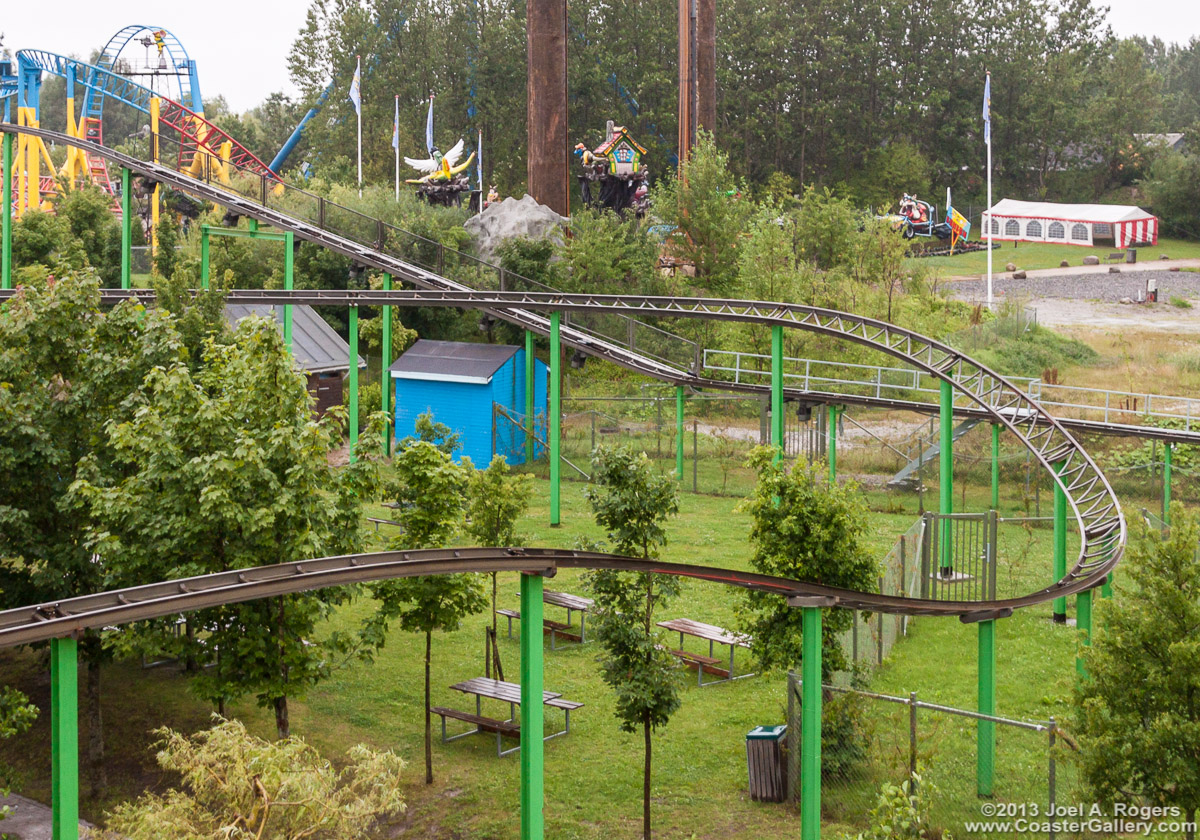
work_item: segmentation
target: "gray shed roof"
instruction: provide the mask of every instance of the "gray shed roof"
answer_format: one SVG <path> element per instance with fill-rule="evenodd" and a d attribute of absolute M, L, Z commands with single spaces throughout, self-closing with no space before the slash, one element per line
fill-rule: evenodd
<path fill-rule="evenodd" d="M 496 372 L 521 349 L 515 346 L 428 340 L 420 339 L 394 362 L 389 370 L 393 378 L 408 379 L 431 379 L 483 384 L 489 381 Z"/>
<path fill-rule="evenodd" d="M 305 305 L 293 305 L 292 324 L 293 354 L 299 366 L 310 373 L 319 373 L 349 369 L 349 346 L 312 307 Z M 271 317 L 281 324 L 283 319 L 283 305 L 251 305 L 230 303 L 225 306 L 225 318 L 233 327 L 241 320 L 251 315 Z M 360 369 L 366 367 L 366 361 L 359 355 L 358 364 Z"/>

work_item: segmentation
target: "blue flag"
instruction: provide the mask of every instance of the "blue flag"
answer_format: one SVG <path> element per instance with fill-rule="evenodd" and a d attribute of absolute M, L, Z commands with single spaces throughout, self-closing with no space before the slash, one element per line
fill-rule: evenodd
<path fill-rule="evenodd" d="M 399 147 L 398 99 L 398 95 L 395 99 L 395 110 L 392 140 L 392 148 L 398 151 Z"/>
<path fill-rule="evenodd" d="M 985 142 L 990 142 L 990 72 L 986 77 L 982 113 L 984 124 L 984 134 Z"/>
<path fill-rule="evenodd" d="M 433 133 L 433 114 L 434 94 L 430 94 L 428 113 L 427 115 L 426 134 L 427 153 L 432 157 L 434 148 Z"/>
<path fill-rule="evenodd" d="M 361 116 L 361 85 L 360 76 L 361 64 L 359 58 L 352 81 L 349 93 L 349 99 L 354 105 L 357 115 Z"/>

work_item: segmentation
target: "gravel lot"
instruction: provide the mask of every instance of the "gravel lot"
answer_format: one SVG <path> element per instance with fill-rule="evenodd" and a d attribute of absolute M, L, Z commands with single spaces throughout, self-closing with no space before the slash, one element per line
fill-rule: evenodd
<path fill-rule="evenodd" d="M 1139 291 L 1144 291 L 1148 279 L 1152 277 L 1157 280 L 1160 302 L 1166 303 L 1172 295 L 1184 298 L 1200 298 L 1200 273 L 1159 271 L 1155 270 L 1111 274 L 1106 272 L 1098 274 L 1030 277 L 1024 280 L 1014 280 L 1007 274 L 993 276 L 993 292 L 998 297 L 1017 296 L 1025 298 L 1056 298 L 1116 302 L 1124 296 L 1136 300 Z M 948 284 L 956 297 L 977 301 L 986 296 L 986 280 L 959 280 Z"/>

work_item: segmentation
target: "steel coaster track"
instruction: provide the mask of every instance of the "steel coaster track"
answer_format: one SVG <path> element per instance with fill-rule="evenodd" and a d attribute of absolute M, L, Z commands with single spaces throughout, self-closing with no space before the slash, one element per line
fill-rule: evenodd
<path fill-rule="evenodd" d="M 731 321 L 799 329 L 849 341 L 889 354 L 949 383 L 956 392 L 956 414 L 970 406 L 1015 434 L 1059 484 L 1075 517 L 1081 537 L 1080 555 L 1065 577 L 1046 588 L 1022 598 L 973 603 L 943 602 L 964 612 L 990 607 L 1004 609 L 1038 603 L 1100 586 L 1125 550 L 1126 526 L 1117 498 L 1098 467 L 1058 420 L 1008 380 L 947 345 L 894 325 L 842 312 L 792 304 L 745 300 L 487 291 L 475 291 L 405 261 L 238 195 L 171 170 L 103 147 L 95 147 L 110 160 L 148 177 L 297 235 L 419 287 L 422 291 L 360 291 L 238 292 L 237 300 L 286 303 L 435 306 L 477 308 L 529 330 L 548 335 L 550 319 L 541 313 L 614 313 L 630 316 L 681 317 Z M 564 344 L 662 381 L 691 387 L 766 392 L 765 386 L 742 385 L 739 389 L 642 355 L 566 326 L 560 331 Z M 41 129 L 22 129 L 28 134 L 78 146 L 84 141 Z M 917 610 L 928 604 L 917 599 L 897 599 Z M 16 125 L 0 124 L 0 132 L 20 133 Z"/>

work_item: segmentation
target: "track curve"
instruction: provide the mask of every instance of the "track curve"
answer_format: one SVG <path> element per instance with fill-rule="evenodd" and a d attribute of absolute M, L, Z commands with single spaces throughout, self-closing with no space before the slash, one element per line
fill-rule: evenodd
<path fill-rule="evenodd" d="M 950 383 L 956 392 L 956 405 L 964 401 L 1016 435 L 1064 490 L 1081 535 L 1080 553 L 1065 577 L 1049 587 L 1022 597 L 983 602 L 936 602 L 957 615 L 1026 606 L 1099 586 L 1119 561 L 1125 544 L 1126 525 L 1115 495 L 1099 468 L 1060 422 L 1008 380 L 948 345 L 887 323 L 842 312 L 798 305 L 760 301 L 673 297 L 644 297 L 528 292 L 477 291 L 359 241 L 329 231 L 270 206 L 266 189 L 259 202 L 163 167 L 92 144 L 105 157 L 138 173 L 267 223 L 420 287 L 422 291 L 234 292 L 230 299 L 285 303 L 441 306 L 476 308 L 535 332 L 549 333 L 549 312 L 612 313 L 623 315 L 736 321 L 805 330 L 850 341 L 893 356 Z M 564 327 L 561 333 L 565 344 L 662 381 L 699 388 L 724 389 L 727 384 L 613 344 L 586 332 Z M 923 613 L 931 602 L 897 597 L 891 611 Z M 56 132 L 23 129 L 46 139 L 78 146 L 82 141 Z M 0 131 L 18 133 L 18 127 L 0 123 Z"/>

